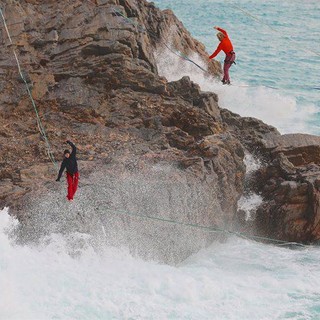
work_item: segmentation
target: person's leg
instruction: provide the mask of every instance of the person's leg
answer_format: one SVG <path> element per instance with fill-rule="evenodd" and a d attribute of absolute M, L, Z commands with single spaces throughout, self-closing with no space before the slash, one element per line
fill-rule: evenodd
<path fill-rule="evenodd" d="M 224 76 L 222 81 L 223 83 L 227 83 L 229 80 L 229 70 L 230 66 L 229 62 L 226 62 L 225 60 L 224 65 Z"/>
<path fill-rule="evenodd" d="M 223 84 L 225 84 L 226 78 L 226 62 L 224 61 L 223 69 L 224 75 L 222 81 Z"/>
<path fill-rule="evenodd" d="M 235 59 L 235 53 L 232 53 L 227 55 L 225 60 L 224 63 L 224 74 L 223 83 L 230 84 L 230 81 L 229 70 L 232 64 L 234 63 Z"/>
<path fill-rule="evenodd" d="M 76 192 L 78 187 L 79 177 L 79 172 L 76 172 L 73 176 L 73 196 L 74 196 Z"/>
<path fill-rule="evenodd" d="M 225 61 L 224 62 L 224 83 L 228 83 L 230 82 L 229 71 L 230 68 L 232 63 L 231 60 L 231 54 L 228 54 L 226 57 Z"/>
<path fill-rule="evenodd" d="M 73 176 L 67 172 L 67 178 L 68 190 L 67 199 L 69 200 L 73 200 Z"/>

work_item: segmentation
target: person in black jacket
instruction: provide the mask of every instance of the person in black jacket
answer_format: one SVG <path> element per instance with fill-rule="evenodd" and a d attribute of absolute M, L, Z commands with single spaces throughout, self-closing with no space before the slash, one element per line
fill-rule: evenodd
<path fill-rule="evenodd" d="M 68 190 L 67 199 L 70 201 L 72 201 L 77 190 L 79 178 L 78 165 L 77 167 L 76 150 L 77 150 L 75 146 L 70 140 L 66 141 L 72 148 L 72 150 L 71 154 L 69 150 L 65 150 L 64 153 L 64 160 L 62 161 L 58 176 L 59 177 L 55 180 L 60 182 L 60 179 L 65 168 L 66 170 L 66 174 L 68 186 Z"/>

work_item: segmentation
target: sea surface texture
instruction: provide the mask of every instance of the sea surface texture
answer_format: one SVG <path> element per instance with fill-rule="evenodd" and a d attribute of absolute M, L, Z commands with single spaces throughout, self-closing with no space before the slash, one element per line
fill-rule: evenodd
<path fill-rule="evenodd" d="M 314 247 L 295 249 L 290 249 L 262 244 L 231 236 L 225 243 L 216 243 L 192 256 L 178 265 L 173 266 L 135 258 L 124 249 L 108 247 L 101 247 L 98 251 L 91 246 L 91 236 L 81 233 L 72 233 L 67 236 L 59 234 L 51 234 L 41 239 L 40 244 L 26 246 L 14 244 L 8 235 L 18 224 L 3 211 L 0 216 L 0 319 L 4 320 L 82 319 L 205 319 L 210 320 L 233 319 L 256 320 L 293 319 L 298 320 L 319 319 L 320 311 L 320 289 L 319 249 Z"/>
<path fill-rule="evenodd" d="M 288 248 L 264 244 L 232 236 L 221 242 L 216 242 L 175 266 L 139 258 L 126 249 L 100 245 L 92 247 L 92 235 L 76 232 L 63 235 L 59 233 L 47 233 L 32 244 L 22 244 L 14 240 L 14 230 L 20 226 L 5 210 L 0 213 L 0 320 L 95 319 L 128 319 L 263 320 L 287 319 L 298 320 L 320 320 L 320 250 L 318 246 Z M 181 60 L 164 49 L 157 52 L 158 71 L 170 80 L 176 80 L 187 74 L 205 90 L 219 93 L 219 105 L 245 116 L 253 116 L 275 126 L 283 133 L 296 132 L 320 134 L 319 76 L 320 72 L 320 2 L 316 0 L 265 1 L 165 0 L 154 0 L 155 4 L 162 9 L 171 8 L 196 39 L 205 44 L 209 55 L 214 51 L 218 43 L 213 26 L 219 26 L 227 30 L 233 42 L 237 56 L 237 64 L 231 68 L 232 86 L 224 86 L 219 82 L 204 76 L 201 70 L 187 61 Z M 241 206 L 253 209 L 258 200 L 248 199 L 242 201 Z M 155 231 L 166 227 L 165 223 L 156 222 Z M 68 215 L 68 211 L 62 211 L 56 222 Z M 81 215 L 68 217 L 81 223 Z M 192 59 L 201 64 L 197 56 L 193 54 Z M 224 57 L 222 53 L 216 58 L 223 62 Z M 179 226 L 179 231 L 183 232 L 184 226 Z"/>
<path fill-rule="evenodd" d="M 195 67 L 186 65 L 185 70 L 178 70 L 178 62 L 176 72 L 165 63 L 159 72 L 171 79 L 175 79 L 186 73 L 205 90 L 214 91 L 219 94 L 220 105 L 230 109 L 241 115 L 256 117 L 278 128 L 281 133 L 303 132 L 320 135 L 320 4 L 318 0 L 299 1 L 295 0 L 285 1 L 270 0 L 264 1 L 241 0 L 237 1 L 199 0 L 155 0 L 155 4 L 162 9 L 172 9 L 193 36 L 203 43 L 210 55 L 216 48 L 219 43 L 213 26 L 219 26 L 227 31 L 233 43 L 237 57 L 236 64 L 232 66 L 230 72 L 232 83 L 232 87 L 225 88 L 204 78 L 203 72 Z M 225 54 L 222 52 L 215 58 L 223 62 Z M 166 73 L 165 65 L 169 69 Z"/>

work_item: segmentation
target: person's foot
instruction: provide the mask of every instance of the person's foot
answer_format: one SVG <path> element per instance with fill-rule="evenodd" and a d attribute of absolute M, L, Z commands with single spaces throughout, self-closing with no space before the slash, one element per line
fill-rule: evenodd
<path fill-rule="evenodd" d="M 231 84 L 230 80 L 223 80 L 222 83 L 224 85 L 230 85 Z"/>

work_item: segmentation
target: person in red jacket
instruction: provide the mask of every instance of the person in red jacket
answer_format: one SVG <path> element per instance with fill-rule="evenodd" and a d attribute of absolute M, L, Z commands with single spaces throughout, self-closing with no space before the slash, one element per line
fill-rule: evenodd
<path fill-rule="evenodd" d="M 220 43 L 217 48 L 214 52 L 208 59 L 212 59 L 218 55 L 218 54 L 221 50 L 225 52 L 226 56 L 224 62 L 224 76 L 222 80 L 223 85 L 224 84 L 230 84 L 229 70 L 231 66 L 235 61 L 236 56 L 234 51 L 233 50 L 233 46 L 231 41 L 226 31 L 216 26 L 214 28 L 219 31 L 217 34 L 218 40 L 219 38 Z"/>

